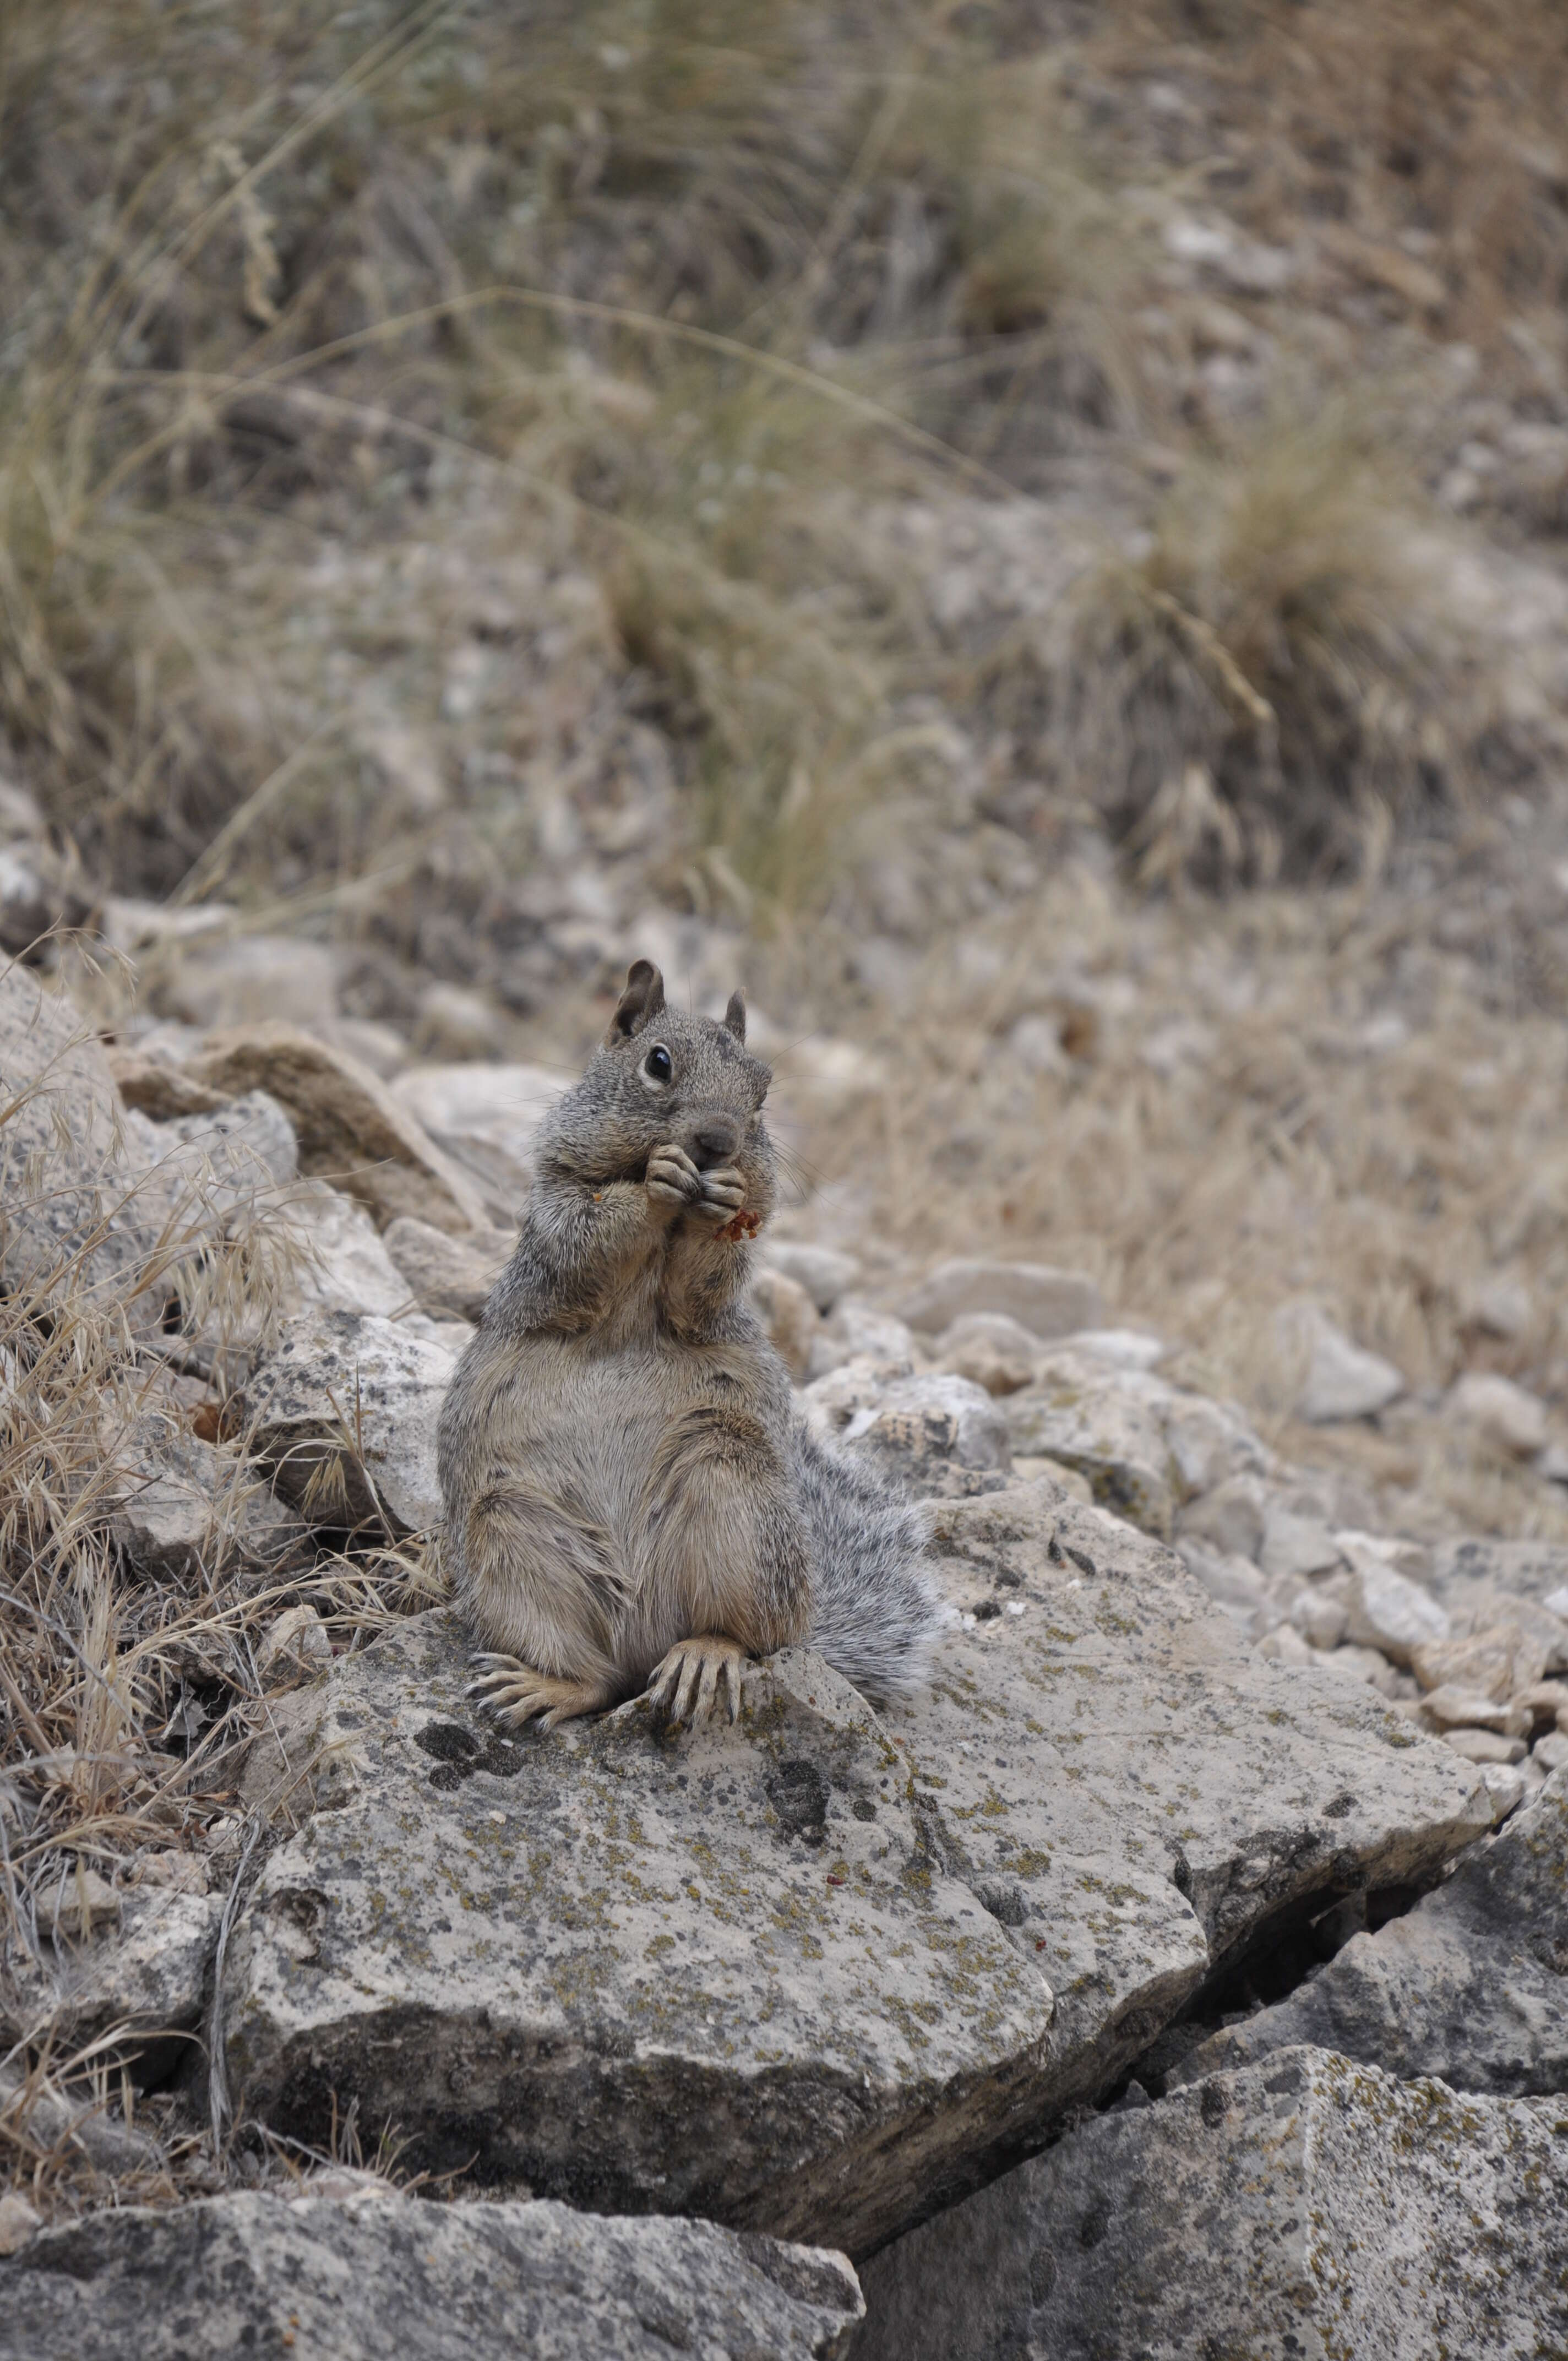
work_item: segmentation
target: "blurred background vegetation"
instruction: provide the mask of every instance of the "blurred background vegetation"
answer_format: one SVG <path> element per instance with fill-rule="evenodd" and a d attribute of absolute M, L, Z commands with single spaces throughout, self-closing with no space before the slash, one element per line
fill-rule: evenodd
<path fill-rule="evenodd" d="M 1305 1287 L 1431 1389 L 1476 1356 L 1568 1399 L 1562 1030 L 1568 983 L 1568 43 L 1548 0 L 1232 6 L 1229 0 L 1019 0 L 828 9 L 815 0 L 543 0 L 524 15 L 477 0 L 10 0 L 0 16 L 0 769 L 38 800 L 48 837 L 27 858 L 140 961 L 137 1024 L 212 1015 L 161 958 L 180 907 L 221 903 L 233 933 L 330 946 L 338 1016 L 388 1027 L 413 1056 L 576 1057 L 628 955 L 652 947 L 697 997 L 747 974 L 772 1051 L 815 1036 L 818 1095 L 799 1118 L 814 1223 L 909 1257 L 963 1243 L 1080 1260 L 1256 1406 L 1266 1388 L 1264 1311 Z M 1533 1311 L 1512 1339 L 1482 1336 L 1465 1306 L 1497 1270 L 1527 1280 Z M 1485 1481 L 1465 1511 L 1482 1524 L 1550 1521 L 1558 1495 Z M 1450 1480 L 1399 1441 L 1376 1466 L 1412 1492 Z M 20 950 L 36 916 L 27 895 L 3 928 Z"/>
<path fill-rule="evenodd" d="M 1337 874 L 1533 757 L 1422 534 L 1478 388 L 1550 413 L 1563 381 L 1568 265 L 1568 54 L 1550 7 L 1435 7 L 1006 6 L 630 5 L 327 5 L 327 0 L 11 0 L 0 27 L 0 726 L 95 878 L 154 895 L 176 891 L 247 804 L 223 878 L 294 894 L 408 860 L 436 814 L 466 813 L 509 875 L 540 856 L 542 761 L 597 810 L 633 727 L 674 793 L 659 829 L 665 890 L 806 909 L 830 897 L 869 814 L 942 757 L 920 741 L 933 698 L 985 738 L 986 801 L 1027 839 L 1100 818 L 1148 876 Z M 900 512 L 986 513 L 1013 502 L 1014 598 L 919 595 L 964 554 L 905 546 Z M 1517 532 L 1563 534 L 1568 483 L 1552 445 L 1479 488 Z"/>

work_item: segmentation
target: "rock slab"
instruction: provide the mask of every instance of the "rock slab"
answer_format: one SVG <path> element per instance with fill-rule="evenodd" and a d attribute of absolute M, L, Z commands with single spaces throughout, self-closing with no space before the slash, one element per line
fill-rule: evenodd
<path fill-rule="evenodd" d="M 1110 2114 L 877 2257 L 864 2270 L 868 2316 L 855 2361 L 996 2361 L 1001 2355 L 1048 2355 L 1051 2361 L 1188 2361 L 1212 2355 L 1258 2361 L 1427 2361 L 1439 2355 L 1512 2361 L 1568 2351 L 1568 2120 L 1554 2101 L 1462 2098 L 1436 2081 L 1408 2082 L 1317 2048 L 1295 2048 L 1245 2071 L 1216 2076 L 1151 2106 Z"/>
<path fill-rule="evenodd" d="M 779 2361 L 830 2361 L 844 2353 L 862 2309 L 854 2273 L 842 2257 L 685 2221 L 587 2218 L 552 2202 L 433 2204 L 369 2191 L 348 2200 L 251 2192 L 159 2210 L 136 2207 L 97 2213 L 40 2232 L 0 2267 L 7 2361 L 61 2361 L 135 2354 L 139 2361 L 282 2361 L 289 2355 L 342 2361 L 470 2361 L 477 2351 L 526 2354 L 534 2361 L 667 2361 L 672 2353 L 779 2356 Z"/>
<path fill-rule="evenodd" d="M 468 1706 L 463 1635 L 444 1614 L 417 1619 L 278 1705 L 247 1772 L 247 1805 L 315 1814 L 272 1855 L 234 1933 L 225 1991 L 232 2082 L 275 2125 L 313 2141 L 353 2097 L 367 2131 L 395 2121 L 421 2167 L 470 2162 L 483 2185 L 530 2188 L 604 2211 L 687 2212 L 864 2253 L 1030 2149 L 1062 2108 L 1103 2092 L 1220 1966 L 1308 1903 L 1424 1875 L 1492 1824 L 1482 1773 L 1352 1685 L 1266 1663 L 1240 1644 L 1170 1554 L 1045 1481 L 934 1503 L 934 1551 L 955 1612 L 929 1696 L 878 1719 L 817 1657 L 795 1650 L 747 1671 L 740 1722 L 669 1732 L 641 1701 L 612 1717 L 509 1744 Z"/>
<path fill-rule="evenodd" d="M 1543 2095 L 1568 2091 L 1568 1771 L 1560 1770 L 1497 1833 L 1463 1855 L 1448 1882 L 1375 1933 L 1356 1934 L 1315 1976 L 1277 2004 L 1214 2035 L 1183 2062 L 1176 2079 L 1185 2081 L 1304 2043 L 1325 2047 L 1406 2077 L 1435 2075 L 1455 2089 L 1496 2095 Z"/>
<path fill-rule="evenodd" d="M 618 1716 L 509 1743 L 477 1721 L 464 1695 L 465 1655 L 448 1618 L 422 1617 L 277 1712 L 289 1763 L 269 1775 L 298 1801 L 319 1762 L 315 1819 L 271 1858 L 231 1942 L 226 1989 L 230 2078 L 269 2121 L 320 2134 L 353 2092 L 365 2122 L 398 2121 L 422 2166 L 471 2165 L 481 2185 L 523 2186 L 598 2210 L 693 2212 L 744 2227 L 795 2232 L 862 2249 L 907 2218 L 909 2185 L 943 2168 L 1033 2074 L 1052 2015 L 1049 1987 L 965 1885 L 933 1857 L 903 1758 L 852 1689 L 806 1651 L 789 1651 L 746 1674 L 740 1721 L 671 1735 L 641 1700 Z M 247 1798 L 268 1773 L 259 1750 L 247 1776 Z"/>

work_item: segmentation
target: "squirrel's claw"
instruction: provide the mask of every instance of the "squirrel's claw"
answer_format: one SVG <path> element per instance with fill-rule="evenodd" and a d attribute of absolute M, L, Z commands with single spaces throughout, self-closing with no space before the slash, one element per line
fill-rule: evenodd
<path fill-rule="evenodd" d="M 735 1642 L 721 1635 L 699 1635 L 676 1643 L 651 1674 L 647 1687 L 652 1702 L 673 1723 L 705 1719 L 716 1704 L 719 1674 L 724 1675 L 728 1718 L 732 1724 L 739 1717 L 740 1699 L 740 1669 L 745 1652 Z"/>
<path fill-rule="evenodd" d="M 543 1730 L 549 1732 L 565 1720 L 598 1711 L 609 1702 L 609 1692 L 602 1682 L 578 1681 L 544 1675 L 522 1661 L 502 1654 L 480 1653 L 473 1660 L 484 1668 L 481 1677 L 468 1685 L 466 1694 L 508 1728 L 520 1729 L 537 1718 Z"/>

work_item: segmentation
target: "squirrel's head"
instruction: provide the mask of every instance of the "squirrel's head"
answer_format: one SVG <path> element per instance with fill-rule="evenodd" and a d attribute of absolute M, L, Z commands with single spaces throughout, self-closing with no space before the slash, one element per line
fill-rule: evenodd
<path fill-rule="evenodd" d="M 581 1081 L 554 1104 L 539 1143 L 554 1159 L 585 1178 L 640 1179 L 653 1148 L 670 1140 L 684 1148 L 700 1170 L 735 1165 L 748 1180 L 748 1206 L 765 1214 L 772 1202 L 773 1157 L 762 1115 L 772 1070 L 745 1048 L 746 1013 L 741 992 L 732 994 L 721 1022 L 681 1014 L 666 1005 L 663 975 L 652 962 L 641 959 L 632 964 L 608 1030 Z"/>

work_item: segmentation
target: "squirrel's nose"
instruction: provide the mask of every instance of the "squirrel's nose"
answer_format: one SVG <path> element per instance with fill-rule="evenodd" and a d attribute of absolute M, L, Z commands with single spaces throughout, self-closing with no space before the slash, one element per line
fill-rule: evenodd
<path fill-rule="evenodd" d="M 700 1170 L 718 1166 L 733 1156 L 739 1145 L 740 1135 L 738 1126 L 727 1117 L 716 1115 L 704 1117 L 693 1135 L 693 1156 Z"/>

